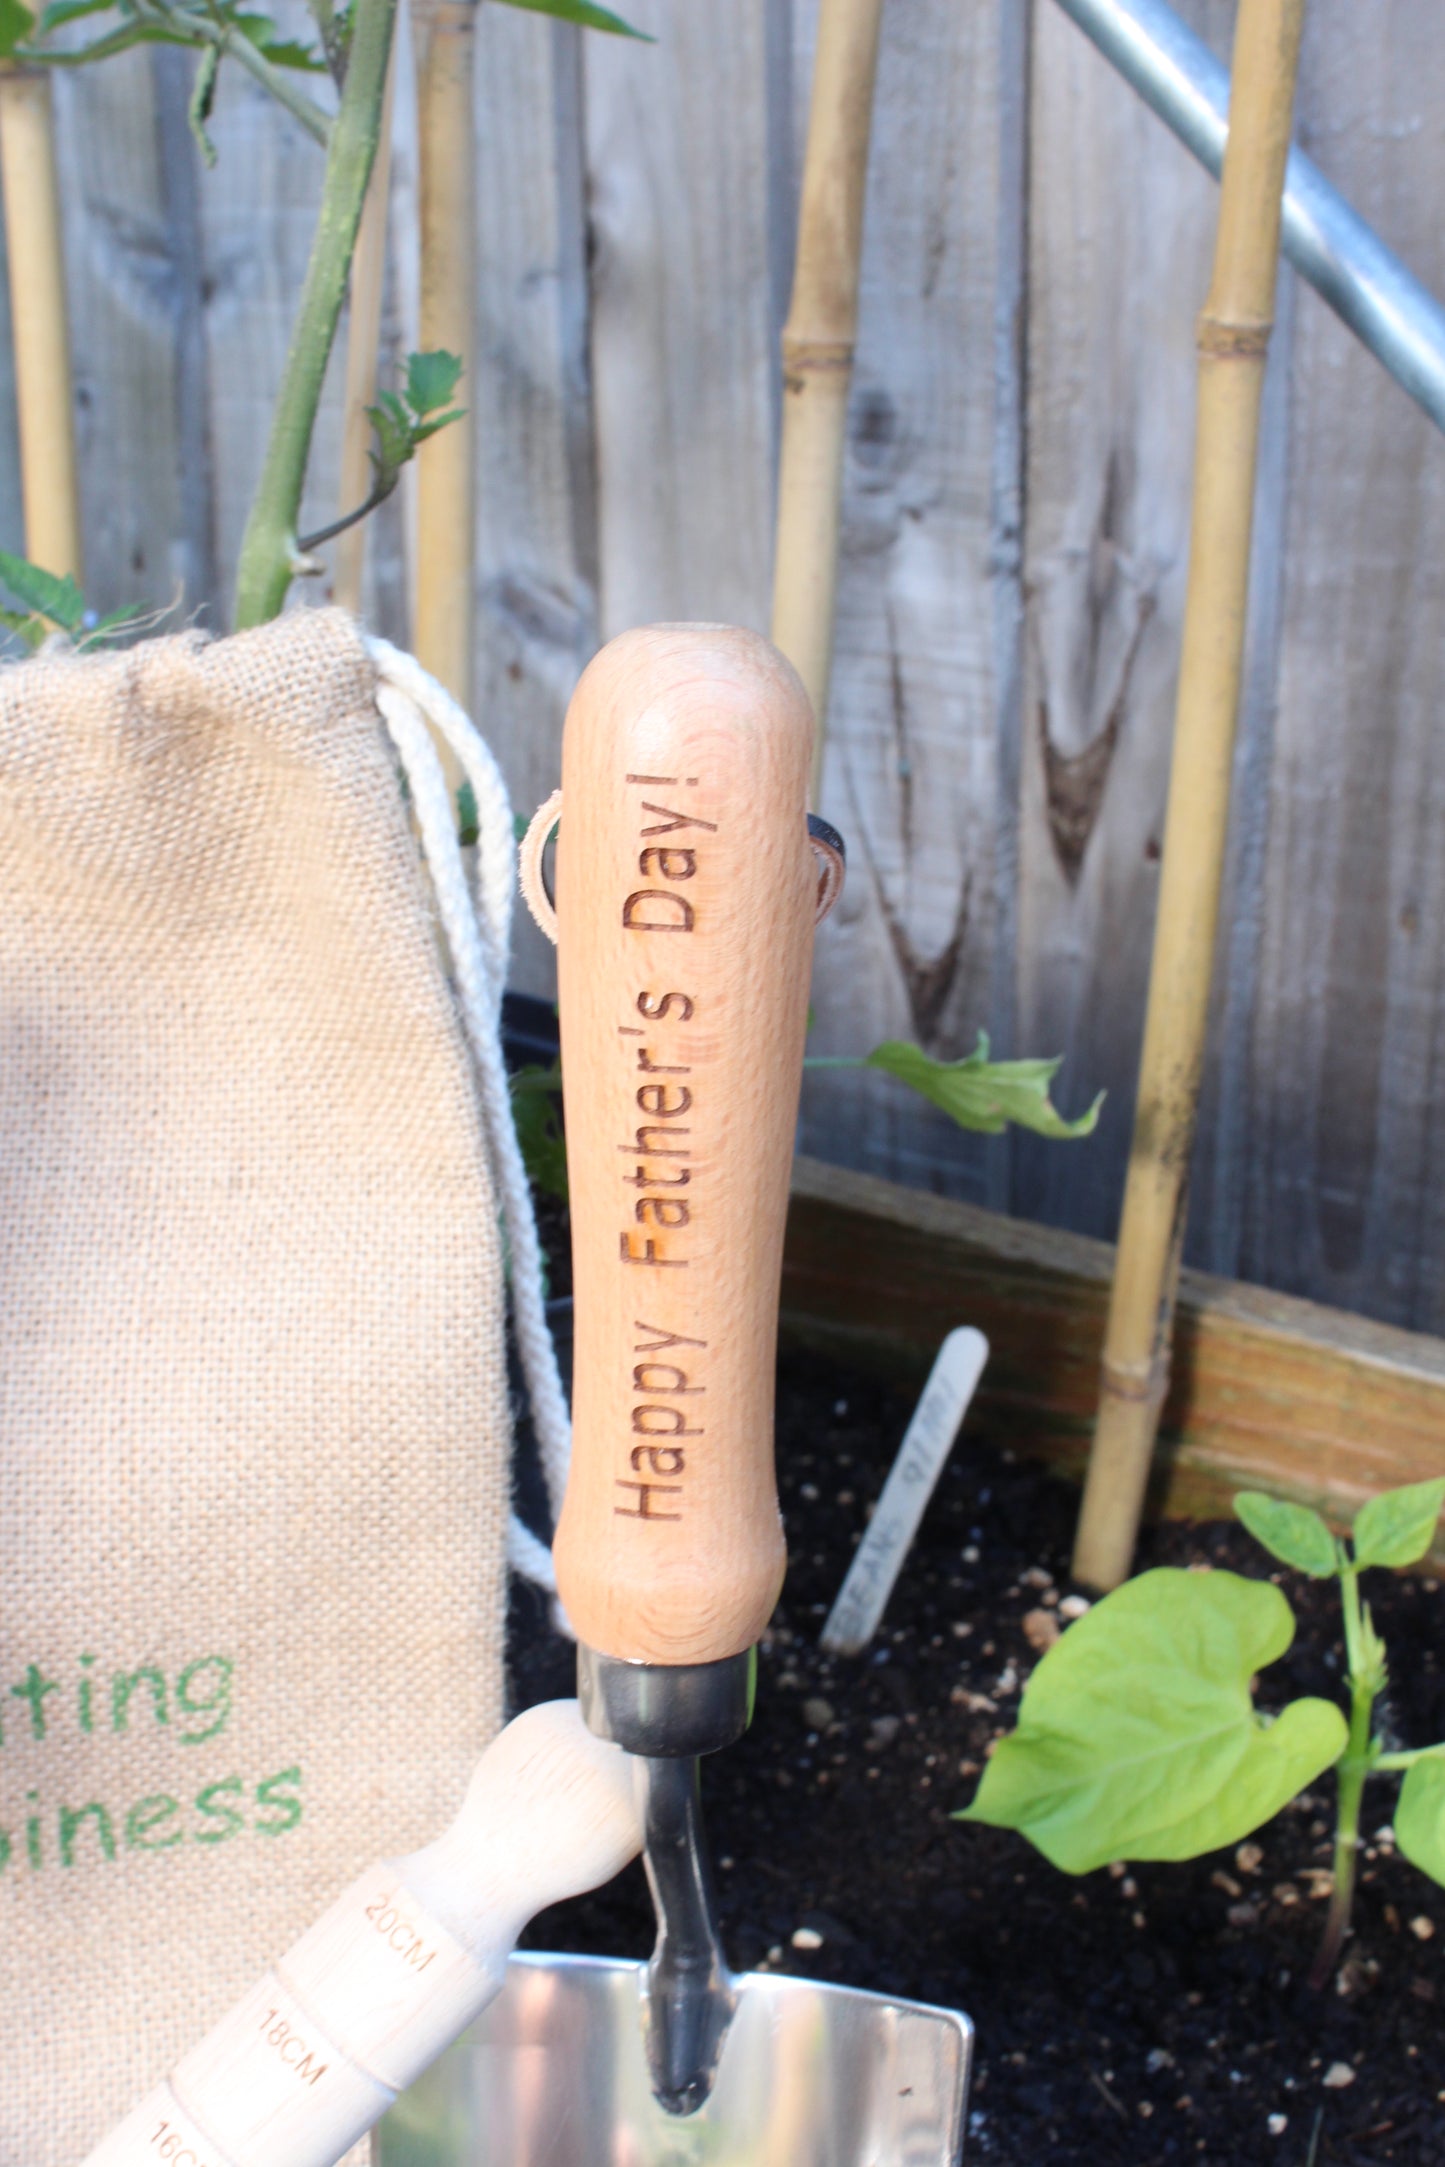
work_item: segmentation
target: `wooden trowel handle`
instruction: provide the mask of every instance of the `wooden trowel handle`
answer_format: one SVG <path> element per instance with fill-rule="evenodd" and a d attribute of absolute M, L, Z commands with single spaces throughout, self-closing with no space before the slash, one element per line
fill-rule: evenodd
<path fill-rule="evenodd" d="M 668 1666 L 736 1655 L 757 1641 L 780 1589 L 786 1559 L 773 1475 L 773 1386 L 781 1253 L 805 1029 L 817 881 L 805 823 L 813 722 L 806 695 L 788 663 L 760 636 L 723 626 L 653 626 L 615 639 L 587 668 L 566 717 L 557 873 L 559 992 L 575 1293 L 573 1467 L 554 1550 L 560 1595 L 580 1639 L 604 1655 Z"/>

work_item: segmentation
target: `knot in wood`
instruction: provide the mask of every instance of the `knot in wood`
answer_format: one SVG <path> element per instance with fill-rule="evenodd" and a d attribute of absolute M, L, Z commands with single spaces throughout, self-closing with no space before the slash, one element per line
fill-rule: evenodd
<path fill-rule="evenodd" d="M 1225 320 L 1202 312 L 1196 326 L 1196 345 L 1200 353 L 1223 359 L 1261 358 L 1266 354 L 1273 326 L 1271 320 Z"/>

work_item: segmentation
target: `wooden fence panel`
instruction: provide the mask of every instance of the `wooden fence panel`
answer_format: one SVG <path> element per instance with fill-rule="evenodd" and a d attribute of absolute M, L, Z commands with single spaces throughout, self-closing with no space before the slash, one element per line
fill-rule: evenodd
<path fill-rule="evenodd" d="M 818 945 L 816 1048 L 860 1053 L 887 1034 L 960 1055 L 983 1023 L 1009 1051 L 1062 1052 L 1061 1104 L 1111 1092 L 1099 1137 L 1083 1147 L 967 1140 L 880 1077 L 818 1078 L 804 1104 L 807 1146 L 825 1156 L 1097 1235 L 1113 1236 L 1127 1146 L 1154 904 L 1185 567 L 1193 420 L 1193 322 L 1206 285 L 1216 190 L 1048 0 L 918 0 L 885 10 L 856 385 L 850 421 L 834 708 L 823 804 L 852 845 L 850 894 Z M 489 7 L 479 22 L 480 303 L 466 393 L 478 416 L 478 710 L 525 811 L 552 785 L 566 694 L 597 639 L 636 620 L 704 614 L 767 625 L 779 365 L 817 0 L 631 0 L 652 48 Z M 1445 1237 L 1434 1195 L 1441 1154 L 1445 788 L 1438 715 L 1445 689 L 1445 443 L 1313 296 L 1284 280 L 1269 388 L 1247 696 L 1189 1252 L 1203 1266 L 1441 1330 Z M 185 129 L 186 55 L 133 55 L 65 80 L 59 98 L 91 592 L 101 604 L 184 593 L 221 623 L 307 251 L 322 171 L 316 147 L 229 68 L 213 125 L 221 166 L 202 173 Z M 1314 157 L 1437 291 L 1445 291 L 1445 56 L 1427 0 L 1311 0 L 1299 124 Z M 393 369 L 415 336 L 414 138 L 402 70 L 385 345 Z M 404 635 L 410 519 L 406 490 L 373 526 L 369 590 L 377 622 Z M 334 512 L 339 368 L 316 437 L 305 517 Z M 0 374 L 0 539 L 16 540 L 12 392 Z M 1177 0 L 1218 52 L 1228 50 L 1233 0 Z M 517 981 L 549 989 L 551 957 L 526 934 Z"/>
<path fill-rule="evenodd" d="M 1284 617 L 1259 994 L 1255 1006 L 1243 1275 L 1435 1331 L 1445 1316 L 1439 1186 L 1445 1137 L 1441 1028 L 1445 1013 L 1445 752 L 1445 441 L 1311 293 L 1300 295 L 1294 361 L 1290 513 L 1283 555 Z M 1435 205 L 1445 184 L 1445 58 L 1432 10 L 1388 0 L 1367 12 L 1331 5 L 1311 14 L 1304 47 L 1299 122 L 1313 156 L 1424 280 L 1445 291 L 1445 238 Z"/>
<path fill-rule="evenodd" d="M 219 161 L 202 183 L 201 208 L 209 379 L 209 423 L 214 471 L 213 513 L 217 574 L 228 617 L 243 530 L 265 451 L 267 434 L 313 233 L 324 166 L 322 150 L 252 79 L 233 68 L 223 70 L 212 127 Z M 336 515 L 344 357 L 338 341 L 312 447 L 301 517 L 302 532 L 325 525 Z M 322 600 L 318 591 L 301 593 L 299 600 Z"/>
<path fill-rule="evenodd" d="M 1217 190 L 1065 17 L 1050 7 L 1038 12 L 1033 74 L 1025 573 L 1024 713 L 1020 850 L 1018 1043 L 1030 1052 L 1064 1055 L 1058 1095 L 1071 1111 L 1103 1088 L 1109 1095 L 1098 1132 L 1084 1147 L 1018 1139 L 1012 1205 L 1026 1215 L 1112 1239 L 1127 1156 L 1152 933 L 1187 564 L 1194 388 L 1193 325 L 1207 283 Z M 1196 29 L 1226 38 L 1232 10 L 1220 0 L 1191 9 Z"/>
<path fill-rule="evenodd" d="M 767 629 L 770 599 L 777 356 L 769 243 L 770 140 L 767 0 L 700 7 L 636 0 L 629 19 L 659 36 L 656 46 L 591 35 L 584 44 L 587 176 L 591 223 L 591 345 L 597 454 L 600 626 L 604 638 L 629 625 L 664 619 L 714 619 Z"/>
<path fill-rule="evenodd" d="M 926 0 L 909 9 L 885 9 L 866 211 L 859 341 L 849 421 L 836 654 L 820 808 L 846 834 L 850 877 L 835 919 L 819 936 L 815 975 L 818 1052 L 865 1053 L 884 1038 L 914 1038 L 940 1057 L 965 1054 L 992 1017 L 1000 918 L 997 850 L 999 683 L 994 646 L 995 580 L 1012 576 L 999 542 L 995 497 L 996 307 L 1000 276 L 1001 18 L 998 10 Z M 810 1081 L 803 1132 L 807 1146 L 866 1169 L 985 1196 L 988 1154 L 885 1077 L 844 1075 Z"/>
<path fill-rule="evenodd" d="M 558 785 L 562 717 L 576 679 L 596 645 L 597 548 L 589 367 L 580 33 L 566 26 L 495 5 L 482 8 L 478 29 L 478 112 L 479 312 L 474 363 L 463 395 L 477 409 L 478 485 L 476 688 L 478 721 L 503 766 L 517 812 L 527 815 Z M 515 985 L 550 995 L 555 981 L 552 952 L 523 910 L 517 911 Z M 632 54 L 645 66 L 651 55 L 635 46 Z"/>
<path fill-rule="evenodd" d="M 62 180 L 87 597 L 102 611 L 137 602 L 160 607 L 169 602 L 187 570 L 180 479 L 176 325 L 177 253 L 160 138 L 153 57 L 144 49 L 61 78 L 56 85 L 57 154 Z"/>

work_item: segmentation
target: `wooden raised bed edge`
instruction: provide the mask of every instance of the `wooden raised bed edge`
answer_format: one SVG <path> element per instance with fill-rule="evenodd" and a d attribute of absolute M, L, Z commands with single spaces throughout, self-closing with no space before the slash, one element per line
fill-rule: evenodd
<path fill-rule="evenodd" d="M 946 1331 L 965 1322 L 984 1331 L 992 1350 L 972 1417 L 1016 1449 L 1081 1478 L 1096 1410 L 1098 1371 L 1114 1252 L 1109 1244 L 1038 1226 L 801 1157 L 795 1163 L 782 1281 L 783 1333 L 869 1366 L 908 1374 L 927 1370 Z M 1148 1509 L 1174 1517 L 1227 1516 L 1233 1492 L 1249 1486 L 1314 1506 L 1343 1531 L 1362 1500 L 1378 1491 L 1445 1473 L 1445 1342 L 1246 1285 L 1187 1270 L 1181 1274 L 1171 1389 L 1162 1422 Z M 1445 1539 L 1431 1557 L 1445 1567 Z"/>

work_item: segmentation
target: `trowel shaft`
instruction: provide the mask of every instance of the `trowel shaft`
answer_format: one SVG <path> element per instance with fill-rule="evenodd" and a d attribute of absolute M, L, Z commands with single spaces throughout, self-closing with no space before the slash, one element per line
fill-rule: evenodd
<path fill-rule="evenodd" d="M 693 2112 L 707 2096 L 735 2001 L 717 1924 L 709 1856 L 701 1818 L 699 1761 L 690 1757 L 647 1760 L 644 1818 L 644 1861 L 658 1919 L 658 1941 L 649 1970 L 649 2045 L 654 2082 L 661 2103 L 677 2115 Z"/>

